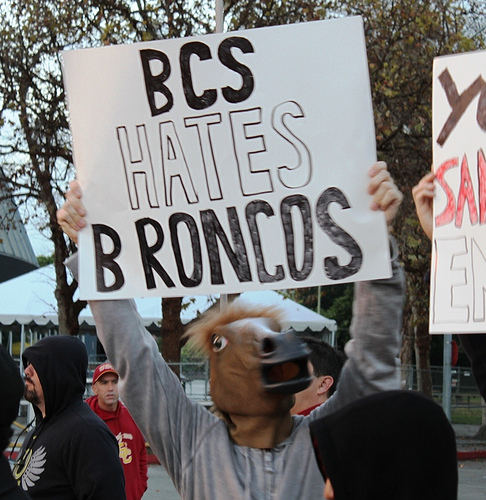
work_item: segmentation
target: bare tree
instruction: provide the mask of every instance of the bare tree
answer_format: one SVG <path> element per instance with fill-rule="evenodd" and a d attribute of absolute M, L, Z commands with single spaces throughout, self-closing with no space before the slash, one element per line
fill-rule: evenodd
<path fill-rule="evenodd" d="M 12 186 L 17 203 L 30 208 L 31 217 L 38 217 L 54 246 L 54 261 L 56 272 L 56 297 L 58 302 L 59 332 L 74 335 L 78 334 L 78 315 L 86 303 L 81 301 L 72 302 L 77 282 L 70 283 L 63 262 L 76 248 L 65 238 L 56 221 L 56 213 L 74 173 L 68 117 L 62 78 L 60 53 L 64 50 L 171 37 L 178 37 L 207 32 L 213 26 L 206 1 L 162 1 L 70 0 L 65 2 L 21 0 L 5 0 L 0 8 L 0 151 L 1 165 Z M 179 361 L 178 346 L 182 326 L 179 319 L 180 299 L 167 299 L 163 318 L 164 348 L 168 353 L 168 361 Z"/>

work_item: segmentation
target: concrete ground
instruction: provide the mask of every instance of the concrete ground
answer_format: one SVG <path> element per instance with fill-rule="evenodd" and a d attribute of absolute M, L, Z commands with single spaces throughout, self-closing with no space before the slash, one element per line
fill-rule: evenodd
<path fill-rule="evenodd" d="M 164 468 L 160 465 L 149 465 L 148 472 L 149 479 L 148 482 L 148 488 L 143 497 L 142 500 L 180 500 L 181 497 L 178 494 Z"/>
<path fill-rule="evenodd" d="M 475 440 L 474 437 L 478 430 L 479 426 L 467 425 L 459 425 L 453 424 L 456 435 L 456 440 L 458 452 L 459 489 L 458 500 L 482 500 L 486 499 L 486 441 Z"/>
<path fill-rule="evenodd" d="M 458 500 L 482 500 L 486 499 L 486 459 L 475 459 L 473 460 L 465 460 L 459 462 L 459 489 Z M 173 498 L 179 498 L 178 496 Z"/>

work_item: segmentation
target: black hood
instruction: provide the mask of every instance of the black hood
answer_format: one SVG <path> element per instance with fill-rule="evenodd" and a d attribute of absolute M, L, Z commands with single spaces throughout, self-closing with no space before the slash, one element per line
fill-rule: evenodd
<path fill-rule="evenodd" d="M 88 358 L 86 348 L 83 342 L 76 337 L 62 335 L 46 337 L 24 351 L 22 359 L 25 368 L 29 361 L 36 371 L 43 389 L 45 403 L 46 421 L 67 407 L 73 400 L 82 400 L 86 384 L 86 376 L 88 364 Z"/>
<path fill-rule="evenodd" d="M 310 428 L 317 460 L 324 476 L 329 478 L 332 484 L 336 500 L 456 500 L 458 480 L 456 443 L 453 429 L 441 407 L 425 396 L 411 391 L 387 391 L 363 398 L 326 417 L 311 422 Z"/>
<path fill-rule="evenodd" d="M 24 391 L 24 386 L 18 366 L 1 344 L 0 346 L 0 427 L 10 427 L 12 423 L 18 415 L 18 411 L 21 398 Z"/>

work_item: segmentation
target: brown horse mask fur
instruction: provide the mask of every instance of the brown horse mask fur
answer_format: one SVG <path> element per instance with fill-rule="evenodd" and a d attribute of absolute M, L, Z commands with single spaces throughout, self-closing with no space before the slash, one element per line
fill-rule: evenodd
<path fill-rule="evenodd" d="M 292 429 L 290 410 L 294 403 L 294 393 L 304 389 L 311 382 L 307 367 L 308 349 L 292 334 L 280 332 L 281 310 L 271 307 L 257 307 L 239 306 L 232 304 L 222 312 L 215 310 L 206 314 L 189 328 L 185 335 L 190 338 L 192 346 L 204 352 L 210 359 L 210 379 L 211 397 L 218 412 L 227 423 L 232 437 L 240 445 L 262 448 L 271 448 L 289 436 Z"/>

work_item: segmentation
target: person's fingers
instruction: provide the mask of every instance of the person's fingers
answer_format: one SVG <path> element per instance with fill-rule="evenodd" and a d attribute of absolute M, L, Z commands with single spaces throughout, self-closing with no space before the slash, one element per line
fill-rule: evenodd
<path fill-rule="evenodd" d="M 412 191 L 413 198 L 416 204 L 419 203 L 430 203 L 433 198 L 435 194 L 435 190 L 433 187 L 423 186 L 421 187 L 416 189 Z"/>
<path fill-rule="evenodd" d="M 403 199 L 403 195 L 394 184 L 386 186 L 385 184 L 381 187 L 386 187 L 380 195 L 380 206 L 381 210 L 385 211 L 393 207 L 399 207 Z"/>
<path fill-rule="evenodd" d="M 385 214 L 387 224 L 390 225 L 394 219 L 403 199 L 403 195 L 393 182 L 383 182 L 374 197 L 373 204 L 376 210 L 382 210 Z"/>
<path fill-rule="evenodd" d="M 72 205 L 73 209 L 77 211 L 80 217 L 84 217 L 86 215 L 86 211 L 82 202 L 82 194 L 81 189 L 77 181 L 71 181 L 70 185 L 70 189 L 65 195 L 66 200 Z"/>
<path fill-rule="evenodd" d="M 86 211 L 81 199 L 82 195 L 78 181 L 72 181 L 70 184 L 70 189 L 65 196 L 65 201 L 62 207 L 57 212 L 57 219 L 58 223 L 64 232 L 76 243 L 79 230 L 86 226 L 86 222 L 84 218 Z"/>
<path fill-rule="evenodd" d="M 77 244 L 78 238 L 78 231 L 74 230 L 68 225 L 61 222 L 59 222 L 59 224 L 66 235 Z"/>
<path fill-rule="evenodd" d="M 368 189 L 369 194 L 374 194 L 383 182 L 392 179 L 387 169 L 387 165 L 385 162 L 381 161 L 376 163 L 370 168 L 369 173 L 370 179 Z"/>
<path fill-rule="evenodd" d="M 81 194 L 81 189 L 79 183 L 76 179 L 75 179 L 70 182 L 70 191 L 71 191 L 79 198 L 81 198 L 82 192 Z"/>
<path fill-rule="evenodd" d="M 372 179 L 378 182 L 374 182 L 372 186 L 369 187 L 369 192 L 373 195 L 372 208 L 376 210 L 380 209 L 385 210 L 391 203 L 401 202 L 403 196 L 395 184 L 393 180 L 387 171 L 381 171 Z"/>
<path fill-rule="evenodd" d="M 86 226 L 86 222 L 73 205 L 70 201 L 66 201 L 61 209 L 58 210 L 57 215 L 57 219 L 59 224 L 63 227 L 68 226 L 77 231 L 81 229 Z"/>
<path fill-rule="evenodd" d="M 393 220 L 403 199 L 403 195 L 395 184 L 388 170 L 385 162 L 377 162 L 369 169 L 370 181 L 368 188 L 368 193 L 374 196 L 371 205 L 371 210 L 381 210 L 385 212 L 387 224 L 390 224 Z"/>
<path fill-rule="evenodd" d="M 433 199 L 435 195 L 435 175 L 432 173 L 428 173 L 421 179 L 417 185 L 412 188 L 412 195 L 416 209 L 416 212 L 421 225 L 426 235 L 431 239 L 433 231 Z"/>
<path fill-rule="evenodd" d="M 416 204 L 424 202 L 424 201 L 429 202 L 431 198 L 433 198 L 435 194 L 435 186 L 434 181 L 435 177 L 434 174 L 428 174 L 424 176 L 418 184 L 412 188 L 412 195 L 414 200 Z"/>

